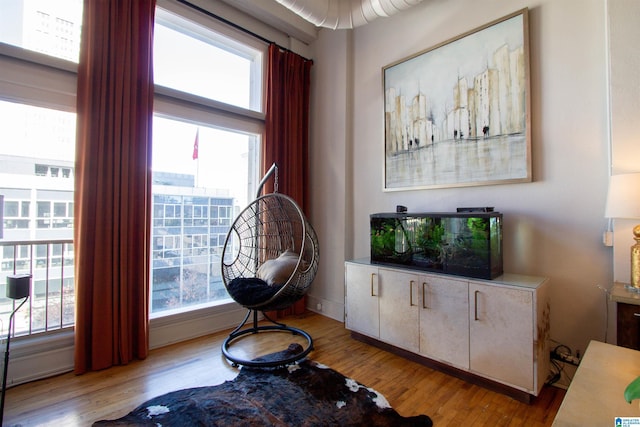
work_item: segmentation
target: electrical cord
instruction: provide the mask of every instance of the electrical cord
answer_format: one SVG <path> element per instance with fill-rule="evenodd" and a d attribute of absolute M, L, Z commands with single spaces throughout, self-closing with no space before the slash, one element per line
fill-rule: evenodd
<path fill-rule="evenodd" d="M 572 350 L 567 346 L 563 344 L 558 344 L 551 352 L 551 358 L 559 361 L 571 364 L 575 366 L 578 366 L 580 362 L 579 355 L 574 356 Z"/>
<path fill-rule="evenodd" d="M 551 352 L 551 373 L 550 377 L 546 382 L 547 385 L 551 385 L 557 382 L 561 379 L 563 374 L 567 375 L 570 382 L 572 379 L 568 374 L 565 369 L 567 363 L 577 367 L 580 362 L 580 353 L 577 351 L 575 357 L 571 348 L 554 340 L 550 340 L 557 344 Z M 608 303 L 610 295 L 610 290 L 599 284 L 595 286 L 604 292 L 605 296 L 605 320 L 604 343 L 608 342 L 609 307 Z"/>
<path fill-rule="evenodd" d="M 552 385 L 559 381 L 561 378 L 563 370 L 564 369 L 562 365 L 556 361 L 552 359 L 551 361 L 552 369 L 552 373 L 551 377 L 547 380 L 546 385 Z M 555 368 L 555 372 L 553 372 L 553 368 Z"/>
<path fill-rule="evenodd" d="M 598 283 L 597 287 L 605 293 L 605 325 L 604 342 L 607 343 L 608 341 L 608 336 L 609 314 L 609 308 L 610 290 L 599 284 Z"/>
<path fill-rule="evenodd" d="M 563 374 L 567 377 L 570 384 L 573 378 L 573 377 L 565 368 L 565 364 L 560 361 L 551 358 L 551 374 L 552 374 L 545 384 L 548 385 L 552 385 L 558 382 L 562 378 Z"/>

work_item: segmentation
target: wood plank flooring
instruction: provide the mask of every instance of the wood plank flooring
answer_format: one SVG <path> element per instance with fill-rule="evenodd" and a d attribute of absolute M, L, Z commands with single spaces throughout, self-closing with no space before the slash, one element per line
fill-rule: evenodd
<path fill-rule="evenodd" d="M 379 391 L 401 415 L 428 414 L 433 420 L 435 426 L 550 426 L 565 394 L 564 390 L 554 387 L 546 387 L 530 406 L 508 397 L 476 386 L 352 339 L 342 323 L 314 313 L 286 318 L 284 323 L 301 328 L 311 334 L 314 340 L 314 349 L 308 357 L 325 364 L 347 376 Z M 151 351 L 148 359 L 123 366 L 77 376 L 71 373 L 14 387 L 8 390 L 6 395 L 4 421 L 4 426 L 87 426 L 98 420 L 118 418 L 152 397 L 183 388 L 217 384 L 235 377 L 238 371 L 221 356 L 221 345 L 228 331 Z M 281 350 L 298 339 L 287 333 L 271 333 L 242 339 L 230 348 L 239 357 L 249 357 Z"/>

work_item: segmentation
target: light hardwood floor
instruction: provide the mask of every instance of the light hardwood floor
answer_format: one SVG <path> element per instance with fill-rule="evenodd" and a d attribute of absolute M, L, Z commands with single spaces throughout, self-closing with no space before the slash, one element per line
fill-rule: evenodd
<path fill-rule="evenodd" d="M 314 349 L 308 357 L 325 364 L 347 376 L 379 391 L 401 415 L 428 414 L 436 426 L 550 426 L 565 394 L 564 390 L 553 387 L 545 387 L 540 395 L 529 405 L 450 376 L 352 339 L 342 323 L 314 313 L 283 319 L 287 324 L 301 328 L 310 333 L 314 340 Z M 218 384 L 237 376 L 237 370 L 222 357 L 221 345 L 228 331 L 151 351 L 147 359 L 122 366 L 78 376 L 71 373 L 11 388 L 6 393 L 4 426 L 87 426 L 98 420 L 118 418 L 152 397 L 183 388 Z M 259 334 L 258 343 L 252 338 L 244 339 L 230 348 L 238 356 L 262 354 L 283 349 L 295 339 L 291 334 Z"/>

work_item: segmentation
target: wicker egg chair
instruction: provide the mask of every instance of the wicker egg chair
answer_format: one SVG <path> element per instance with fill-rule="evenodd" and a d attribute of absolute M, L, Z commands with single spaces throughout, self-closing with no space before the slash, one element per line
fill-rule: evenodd
<path fill-rule="evenodd" d="M 313 339 L 305 331 L 274 321 L 265 312 L 288 308 L 305 295 L 317 272 L 319 256 L 317 236 L 301 210 L 291 197 L 277 193 L 277 165 L 274 164 L 259 185 L 258 196 L 270 175 L 276 174 L 274 193 L 259 196 L 238 215 L 227 235 L 222 254 L 222 278 L 229 295 L 238 303 L 248 309 L 245 318 L 223 343 L 222 349 L 224 356 L 236 366 L 269 367 L 291 364 L 305 357 L 313 348 Z M 230 349 L 234 341 L 248 334 L 285 331 L 304 337 L 307 343 L 302 352 L 281 360 L 249 360 L 233 355 Z M 258 312 L 270 321 L 271 325 L 258 325 Z M 252 315 L 253 319 L 251 326 L 244 327 Z"/>

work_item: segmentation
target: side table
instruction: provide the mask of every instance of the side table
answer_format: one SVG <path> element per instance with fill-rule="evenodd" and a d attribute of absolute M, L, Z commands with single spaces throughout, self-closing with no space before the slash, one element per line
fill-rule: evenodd
<path fill-rule="evenodd" d="M 617 282 L 613 287 L 610 294 L 610 299 L 616 303 L 617 307 L 617 320 L 616 324 L 617 332 L 617 345 L 631 349 L 640 350 L 640 292 L 629 290 L 625 284 Z"/>
<path fill-rule="evenodd" d="M 588 346 L 560 407 L 552 425 L 554 427 L 614 426 L 616 417 L 625 417 L 640 418 L 640 409 L 636 400 L 629 404 L 624 400 L 624 391 L 627 385 L 637 377 L 640 364 L 640 352 L 633 350 L 596 341 L 591 341 Z"/>

